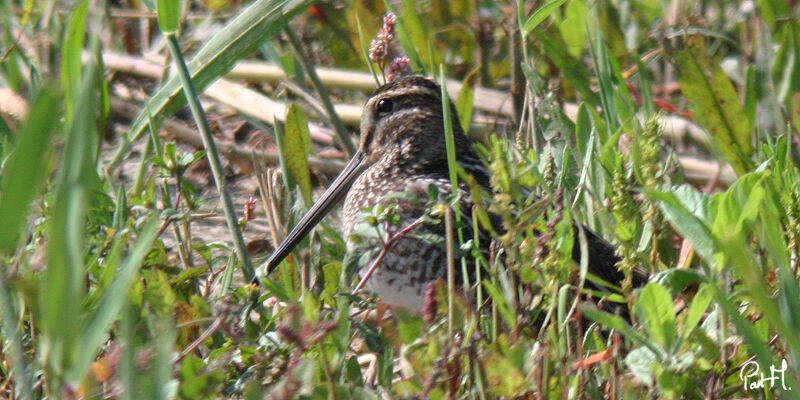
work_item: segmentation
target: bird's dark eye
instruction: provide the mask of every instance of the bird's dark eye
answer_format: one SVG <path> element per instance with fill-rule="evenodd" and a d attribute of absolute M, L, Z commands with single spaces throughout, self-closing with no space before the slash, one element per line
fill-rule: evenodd
<path fill-rule="evenodd" d="M 394 106 L 392 100 L 386 99 L 379 99 L 376 105 L 376 109 L 379 114 L 384 114 L 388 113 L 392 111 Z"/>

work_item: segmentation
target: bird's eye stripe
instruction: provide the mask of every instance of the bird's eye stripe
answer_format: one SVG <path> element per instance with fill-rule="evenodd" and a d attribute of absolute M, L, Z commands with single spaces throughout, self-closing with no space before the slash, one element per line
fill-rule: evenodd
<path fill-rule="evenodd" d="M 433 96 L 438 98 L 440 96 L 440 92 L 427 87 L 414 86 L 416 87 L 407 87 L 397 88 L 380 93 L 384 98 L 391 97 L 412 95 Z"/>

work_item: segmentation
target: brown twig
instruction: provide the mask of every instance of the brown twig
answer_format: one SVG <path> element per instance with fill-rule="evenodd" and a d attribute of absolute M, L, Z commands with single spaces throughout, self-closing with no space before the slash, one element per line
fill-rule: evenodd
<path fill-rule="evenodd" d="M 365 274 L 356 286 L 352 293 L 354 295 L 361 289 L 377 267 L 385 257 L 393 243 L 398 239 L 406 235 L 413 229 L 427 220 L 427 216 L 423 215 L 407 226 L 395 234 L 390 236 L 386 241 L 384 241 L 378 256 L 372 263 Z"/>

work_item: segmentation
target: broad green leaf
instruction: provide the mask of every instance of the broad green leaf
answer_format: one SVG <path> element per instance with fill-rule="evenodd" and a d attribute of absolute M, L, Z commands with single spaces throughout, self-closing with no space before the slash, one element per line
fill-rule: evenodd
<path fill-rule="evenodd" d="M 469 132 L 473 108 L 475 87 L 478 76 L 479 69 L 472 70 L 464 80 L 455 102 L 455 106 L 459 116 L 459 121 L 466 135 Z"/>
<path fill-rule="evenodd" d="M 698 326 L 703 315 L 711 303 L 713 296 L 713 292 L 708 284 L 702 284 L 692 300 L 685 321 L 684 329 L 681 338 L 681 342 L 687 339 L 692 331 Z"/>
<path fill-rule="evenodd" d="M 539 24 L 555 12 L 560 6 L 566 2 L 566 0 L 551 0 L 535 11 L 526 21 L 522 27 L 522 33 L 526 35 L 536 28 Z"/>
<path fill-rule="evenodd" d="M 668 192 L 644 191 L 647 196 L 657 201 L 658 206 L 664 214 L 667 219 L 681 235 L 686 238 L 691 242 L 698 254 L 708 262 L 713 264 L 715 248 L 713 237 L 708 223 L 687 208 L 693 206 L 689 204 L 684 205 L 687 199 L 686 194 L 691 193 L 691 188 L 689 192 L 685 191 Z M 675 194 L 680 195 L 683 193 L 681 200 Z"/>
<path fill-rule="evenodd" d="M 165 33 L 172 33 L 178 31 L 181 13 L 181 0 L 157 0 L 157 10 L 158 22 L 160 30 Z"/>
<path fill-rule="evenodd" d="M 397 314 L 397 324 L 400 342 L 399 344 L 407 344 L 419 339 L 423 332 L 424 322 L 418 314 L 410 312 L 400 309 Z"/>
<path fill-rule="evenodd" d="M 572 0 L 566 7 L 564 21 L 558 24 L 561 35 L 567 45 L 568 53 L 573 57 L 579 57 L 584 50 L 587 42 L 587 35 L 586 28 L 589 15 L 589 8 L 584 0 Z"/>
<path fill-rule="evenodd" d="M 252 53 L 264 41 L 279 33 L 293 17 L 304 10 L 311 2 L 307 0 L 256 0 L 240 13 L 222 29 L 209 39 L 188 64 L 194 85 L 198 92 L 203 90 L 215 80 L 226 73 L 242 58 Z M 171 115 L 186 103 L 181 82 L 179 76 L 173 76 L 154 94 L 137 117 L 132 126 L 130 136 L 123 137 L 112 159 L 107 166 L 108 171 L 115 169 L 131 149 L 131 143 L 139 138 L 146 132 L 151 120 L 157 123 Z M 152 119 L 147 115 L 152 113 Z"/>
<path fill-rule="evenodd" d="M 434 58 L 431 68 L 439 63 L 438 58 L 436 53 L 431 51 L 428 46 L 432 42 L 429 31 L 431 27 L 429 20 L 426 24 L 420 14 L 420 8 L 417 1 L 411 0 L 403 0 L 403 12 L 398 15 L 398 24 L 397 31 L 399 39 L 406 34 L 410 42 L 419 54 L 419 59 L 424 60 Z M 404 48 L 408 45 L 403 43 Z"/>
<path fill-rule="evenodd" d="M 667 290 L 662 285 L 655 283 L 648 283 L 645 287 L 636 301 L 635 306 L 638 316 L 642 320 L 651 339 L 655 341 L 663 348 L 671 351 L 676 339 L 675 316 L 672 303 L 672 299 Z"/>
<path fill-rule="evenodd" d="M 672 368 L 659 368 L 656 378 L 656 384 L 660 392 L 664 398 L 681 398 L 681 396 L 686 394 L 689 378 L 686 374 L 674 367 Z M 693 356 L 689 353 L 683 353 L 681 356 L 686 360 L 691 360 Z M 687 361 L 681 360 L 685 365 Z"/>
<path fill-rule="evenodd" d="M 301 192 L 306 206 L 310 206 L 312 200 L 311 179 L 310 172 L 308 168 L 307 158 L 311 149 L 307 118 L 301 108 L 296 104 L 292 104 L 287 113 L 283 149 L 284 157 L 287 168 L 292 177 L 299 186 Z"/>
<path fill-rule="evenodd" d="M 51 146 L 51 137 L 57 131 L 60 121 L 59 113 L 60 105 L 58 93 L 52 87 L 44 87 L 38 94 L 32 105 L 30 113 L 21 130 L 16 148 L 0 173 L 3 179 L 0 188 L 0 217 L 3 227 L 0 231 L 0 250 L 7 255 L 11 254 L 17 246 L 19 237 L 24 229 L 31 202 L 38 194 L 49 172 L 48 163 Z"/>
<path fill-rule="evenodd" d="M 753 169 L 749 157 L 753 152 L 752 140 L 749 129 L 751 125 L 749 121 L 733 85 L 718 63 L 710 57 L 701 37 L 692 37 L 687 40 L 685 49 L 667 51 L 678 73 L 681 90 L 693 109 L 695 120 L 715 138 L 721 150 L 739 176 Z"/>
<path fill-rule="evenodd" d="M 625 363 L 628 367 L 631 373 L 644 383 L 649 386 L 653 385 L 655 376 L 655 372 L 653 370 L 653 363 L 657 363 L 657 357 L 651 350 L 646 347 L 640 347 L 630 351 L 625 358 Z"/>
<path fill-rule="evenodd" d="M 748 173 L 736 181 L 726 192 L 716 195 L 714 204 L 716 212 L 712 226 L 712 233 L 718 238 L 730 237 L 749 233 L 758 215 L 765 192 L 761 182 L 769 176 L 769 172 Z"/>
<path fill-rule="evenodd" d="M 679 293 L 683 291 L 692 284 L 699 284 L 708 280 L 699 270 L 693 269 L 681 269 L 671 268 L 664 271 L 661 271 L 651 276 L 650 280 L 658 283 L 664 286 L 673 294 Z"/>

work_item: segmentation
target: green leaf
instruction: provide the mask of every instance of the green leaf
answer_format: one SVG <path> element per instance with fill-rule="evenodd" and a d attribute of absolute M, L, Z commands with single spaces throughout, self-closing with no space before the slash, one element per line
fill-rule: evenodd
<path fill-rule="evenodd" d="M 181 0 L 157 0 L 157 12 L 159 28 L 164 33 L 172 33 L 177 31 L 179 27 L 181 12 Z"/>
<path fill-rule="evenodd" d="M 520 393 L 526 385 L 526 378 L 517 366 L 512 362 L 511 358 L 497 352 L 492 352 L 487 355 L 486 366 L 491 366 L 490 368 L 486 368 L 487 380 L 492 383 L 488 388 L 490 394 L 494 398 L 511 398 Z"/>
<path fill-rule="evenodd" d="M 651 338 L 664 348 L 670 350 L 675 342 L 676 338 L 675 317 L 672 303 L 672 299 L 668 291 L 662 285 L 655 283 L 648 283 L 642 291 L 635 303 L 635 308 L 647 331 Z"/>
<path fill-rule="evenodd" d="M 83 378 L 103 342 L 105 341 L 112 323 L 117 319 L 126 299 L 126 294 L 134 280 L 145 257 L 150 250 L 158 232 L 160 221 L 154 214 L 147 219 L 136 241 L 116 272 L 113 282 L 104 292 L 96 307 L 88 312 L 86 323 L 81 326 L 82 330 L 80 338 L 80 350 L 75 368 L 71 369 L 69 378 L 77 381 Z M 120 236 L 116 238 L 112 246 L 113 251 L 121 251 L 121 246 L 127 239 Z M 116 268 L 116 265 L 106 265 L 105 268 Z"/>
<path fill-rule="evenodd" d="M 761 209 L 762 201 L 766 193 L 761 183 L 770 175 L 768 171 L 746 174 L 736 181 L 726 192 L 716 195 L 715 207 L 716 213 L 712 226 L 712 232 L 716 238 L 721 239 L 749 233 Z"/>
<path fill-rule="evenodd" d="M 421 337 L 424 326 L 424 322 L 418 314 L 410 312 L 406 310 L 400 309 L 397 313 L 397 325 L 399 334 L 400 342 L 399 344 L 409 344 Z"/>
<path fill-rule="evenodd" d="M 599 86 L 600 86 L 600 99 L 603 110 L 603 117 L 605 120 L 609 134 L 619 132 L 623 118 L 621 112 L 623 109 L 617 101 L 616 91 L 615 90 L 614 71 L 606 43 L 601 30 L 597 27 L 595 27 L 591 40 L 592 57 L 597 69 L 596 73 Z M 585 76 L 583 79 L 588 80 Z M 616 148 L 616 142 L 614 144 Z"/>
<path fill-rule="evenodd" d="M 522 27 L 522 33 L 525 35 L 529 34 L 532 30 L 536 28 L 539 24 L 555 12 L 557 9 L 559 7 L 567 1 L 565 0 L 552 0 L 547 3 L 535 11 L 527 20 Z"/>
<path fill-rule="evenodd" d="M 577 116 L 575 126 L 575 133 L 577 148 L 581 157 L 584 158 L 591 152 L 589 146 L 593 127 L 591 115 L 587 109 L 586 103 L 581 102 L 578 107 Z"/>
<path fill-rule="evenodd" d="M 748 119 L 751 123 L 750 127 L 751 131 L 756 120 L 757 92 L 755 88 L 756 82 L 755 74 L 756 72 L 752 65 L 747 69 L 746 84 L 744 100 L 744 110 Z"/>
<path fill-rule="evenodd" d="M 788 102 L 793 94 L 800 92 L 800 26 L 796 18 L 789 18 L 780 31 L 783 39 L 777 52 L 775 59 L 774 71 L 777 83 L 776 87 L 777 91 L 776 96 L 779 101 Z"/>
<path fill-rule="evenodd" d="M 311 149 L 307 118 L 302 110 L 298 105 L 293 103 L 289 108 L 286 118 L 286 123 L 283 147 L 282 151 L 287 168 L 292 177 L 299 186 L 301 192 L 306 206 L 310 206 L 312 199 L 311 178 L 307 161 L 307 157 Z"/>
<path fill-rule="evenodd" d="M 655 376 L 652 366 L 657 360 L 656 355 L 651 350 L 646 347 L 640 347 L 630 351 L 625 358 L 625 362 L 632 374 L 646 385 L 648 386 L 652 386 L 654 382 Z"/>
<path fill-rule="evenodd" d="M 653 116 L 655 113 L 655 107 L 653 103 L 652 82 L 652 78 L 650 75 L 645 63 L 642 59 L 637 57 L 637 65 L 640 89 L 642 100 L 642 107 L 645 112 L 644 116 Z"/>
<path fill-rule="evenodd" d="M 659 272 L 651 276 L 651 281 L 657 282 L 667 288 L 673 294 L 682 292 L 691 285 L 705 282 L 708 279 L 698 269 L 681 269 L 671 268 L 664 271 Z"/>
<path fill-rule="evenodd" d="M 556 65 L 569 83 L 579 92 L 581 96 L 588 105 L 595 107 L 600 106 L 600 100 L 599 96 L 593 89 L 589 79 L 593 74 L 585 65 L 567 53 L 566 46 L 541 29 L 535 29 L 533 32 L 535 38 L 544 48 L 544 53 L 551 62 Z"/>
<path fill-rule="evenodd" d="M 511 311 L 503 293 L 494 283 L 489 280 L 484 280 L 483 284 L 489 295 L 493 300 L 502 318 L 508 326 L 514 326 L 515 318 L 514 313 Z"/>
<path fill-rule="evenodd" d="M 22 126 L 18 144 L 16 148 L 0 173 L 3 179 L 0 188 L 0 217 L 3 227 L 0 231 L 0 250 L 9 256 L 17 246 L 19 237 L 24 229 L 31 202 L 39 192 L 49 172 L 48 163 L 51 151 L 51 138 L 58 128 L 61 116 L 55 111 L 60 109 L 59 95 L 52 87 L 46 86 L 40 90 L 31 108 L 29 116 Z"/>
<path fill-rule="evenodd" d="M 398 40 L 406 55 L 409 59 L 410 68 L 415 72 L 421 72 L 424 76 L 424 65 L 421 57 L 413 41 L 418 39 L 419 34 L 415 33 L 414 39 L 412 39 L 410 34 L 406 29 L 403 17 L 398 19 L 395 27 Z M 399 15 L 395 10 L 392 4 L 389 0 L 383 0 L 384 5 L 389 12 Z M 412 6 L 412 12 L 414 9 Z M 424 48 L 424 43 L 422 47 Z"/>
<path fill-rule="evenodd" d="M 396 28 L 398 36 L 405 50 L 407 46 L 413 46 L 414 52 L 418 52 L 420 60 L 426 60 L 430 59 L 432 61 L 431 68 L 434 68 L 439 62 L 437 54 L 428 47 L 432 41 L 429 32 L 431 25 L 428 21 L 424 22 L 419 13 L 419 9 L 418 2 L 413 0 L 403 0 L 403 12 L 398 15 L 398 22 Z M 408 42 L 402 37 L 407 36 Z"/>
<path fill-rule="evenodd" d="M 56 179 L 51 219 L 47 232 L 47 268 L 42 279 L 40 302 L 42 313 L 41 332 L 51 346 L 47 355 L 48 367 L 65 373 L 73 366 L 81 351 L 78 345 L 81 333 L 81 311 L 85 290 L 84 245 L 86 234 L 85 224 L 92 191 L 97 183 L 96 160 L 99 137 L 95 118 L 98 95 L 96 73 L 98 64 L 91 59 L 82 75 L 81 87 L 76 93 L 74 116 L 68 130 Z M 50 384 L 58 385 L 59 376 L 49 375 Z"/>
<path fill-rule="evenodd" d="M 370 71 L 375 81 L 376 86 L 380 86 L 380 81 L 378 80 L 377 73 L 374 63 L 371 62 L 369 55 L 369 45 L 360 20 L 359 15 L 356 9 L 355 14 L 357 29 L 362 56 L 364 57 L 364 60 Z"/>
<path fill-rule="evenodd" d="M 758 361 L 763 365 L 770 365 L 774 359 L 774 354 L 772 349 L 761 339 L 752 322 L 743 316 L 721 288 L 709 285 L 711 291 L 712 290 L 716 302 L 728 316 L 730 320 L 736 327 L 738 332 L 743 338 L 748 347 L 751 354 L 757 356 Z"/>
<path fill-rule="evenodd" d="M 440 64 L 439 68 L 440 76 L 440 83 L 442 100 L 443 120 L 445 135 L 446 152 L 449 175 L 453 196 L 456 196 L 458 191 L 457 168 L 454 139 L 454 135 L 452 123 L 452 119 L 450 114 L 451 104 L 446 90 L 444 70 L 444 66 Z M 460 220 L 458 210 L 456 209 L 457 222 Z"/>
<path fill-rule="evenodd" d="M 646 346 L 649 350 L 659 358 L 663 358 L 663 350 L 651 341 L 635 330 L 622 317 L 603 311 L 601 311 L 592 306 L 582 306 L 581 310 L 584 315 L 590 319 L 600 324 L 605 327 L 613 329 L 617 331 L 632 341 L 642 346 Z"/>
<path fill-rule="evenodd" d="M 69 20 L 62 49 L 61 72 L 61 83 L 64 89 L 65 101 L 65 122 L 69 124 L 72 118 L 74 111 L 73 109 L 77 103 L 78 90 L 80 89 L 82 79 L 81 70 L 82 63 L 81 59 L 84 46 L 84 40 L 86 33 L 86 21 L 89 3 L 88 0 L 84 0 L 78 4 L 72 13 Z"/>
<path fill-rule="evenodd" d="M 567 45 L 568 53 L 573 57 L 579 57 L 583 51 L 587 42 L 587 31 L 586 33 L 587 20 L 589 17 L 589 8 L 584 0 L 572 0 L 566 7 L 564 20 L 559 23 L 558 27 L 562 37 Z M 553 21 L 557 21 L 556 17 Z"/>
<path fill-rule="evenodd" d="M 681 342 L 687 339 L 689 335 L 699 323 L 703 315 L 708 308 L 713 298 L 713 292 L 708 284 L 702 284 L 692 300 L 685 321 L 685 328 L 681 337 Z"/>
<path fill-rule="evenodd" d="M 683 50 L 671 50 L 667 52 L 679 74 L 679 82 L 684 95 L 691 105 L 697 122 L 712 134 L 728 161 L 733 167 L 737 174 L 741 175 L 751 170 L 752 166 L 749 157 L 753 152 L 752 140 L 749 129 L 751 125 L 749 121 L 733 85 L 718 63 L 709 56 L 701 37 L 690 37 Z"/>
<path fill-rule="evenodd" d="M 480 69 L 478 68 L 470 72 L 465 79 L 455 102 L 455 106 L 459 116 L 459 121 L 465 134 L 469 132 L 473 108 L 475 88 Z"/>
<path fill-rule="evenodd" d="M 644 190 L 648 197 L 657 201 L 657 204 L 667 219 L 683 237 L 687 238 L 691 242 L 698 254 L 710 263 L 714 263 L 715 246 L 710 227 L 706 221 L 698 217 L 697 213 L 703 214 L 701 201 L 693 194 L 701 195 L 689 186 L 682 186 L 673 192 L 660 192 Z M 688 207 L 692 207 L 693 213 Z"/>

